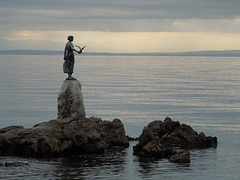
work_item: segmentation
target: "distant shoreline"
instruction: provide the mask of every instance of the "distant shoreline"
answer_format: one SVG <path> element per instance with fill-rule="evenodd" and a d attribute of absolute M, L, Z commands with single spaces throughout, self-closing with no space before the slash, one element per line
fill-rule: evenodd
<path fill-rule="evenodd" d="M 81 55 L 98 56 L 197 56 L 224 57 L 240 57 L 240 50 L 226 50 L 224 51 L 201 51 L 185 52 L 165 53 L 106 53 L 86 52 Z M 0 50 L 0 55 L 63 55 L 63 51 L 57 51 L 37 50 Z"/>

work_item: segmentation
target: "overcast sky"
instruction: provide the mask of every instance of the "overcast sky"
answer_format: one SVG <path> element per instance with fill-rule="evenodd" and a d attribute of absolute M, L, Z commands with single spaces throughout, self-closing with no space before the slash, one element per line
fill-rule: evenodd
<path fill-rule="evenodd" d="M 92 52 L 170 52 L 208 50 L 219 50 L 240 49 L 240 0 L 83 0 L 0 0 L 0 50 L 11 49 L 23 49 L 62 50 L 68 35 L 74 35 L 75 39 L 74 43 L 80 45 L 87 45 L 87 51 Z"/>

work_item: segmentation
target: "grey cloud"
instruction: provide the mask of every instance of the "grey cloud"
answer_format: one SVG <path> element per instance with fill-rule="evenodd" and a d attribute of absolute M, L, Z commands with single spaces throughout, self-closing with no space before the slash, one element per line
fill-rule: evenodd
<path fill-rule="evenodd" d="M 231 18 L 239 14 L 239 10 L 240 0 L 120 0 L 89 0 L 91 1 L 81 0 L 78 1 L 74 0 L 35 0 L 1 0 L 0 4 L 2 8 L 12 8 L 17 11 L 19 10 L 28 9 L 39 10 L 37 9 L 54 10 L 62 10 L 78 12 L 82 14 L 81 11 L 92 11 L 93 14 L 95 14 L 93 10 L 101 9 L 106 10 L 128 11 L 134 12 L 139 11 L 147 11 L 151 17 L 152 12 L 159 12 L 159 18 L 218 18 Z M 107 13 L 103 16 L 108 16 L 108 11 L 105 12 Z M 115 16 L 112 12 L 110 15 Z M 149 16 L 144 16 L 147 18 Z M 103 14 L 99 14 L 100 16 Z"/>
<path fill-rule="evenodd" d="M 1 0 L 0 5 L 0 20 L 1 28 L 6 29 L 12 29 L 19 30 L 23 29 L 28 30 L 81 30 L 104 31 L 179 31 L 184 29 L 179 26 L 173 26 L 175 21 L 184 21 L 185 23 L 192 19 L 205 19 L 210 22 L 211 20 L 230 19 L 240 16 L 239 6 L 240 2 L 239 0 L 110 0 L 83 0 L 40 0 Z"/>
<path fill-rule="evenodd" d="M 35 40 L 27 40 L 9 41 L 4 39 L 0 39 L 0 49 L 3 50 L 7 50 L 11 49 L 16 50 L 20 49 L 23 50 L 35 49 L 50 50 L 59 50 L 63 49 L 65 43 L 54 41 L 48 41 L 48 43 L 45 42 L 47 41 Z M 24 47 L 23 45 L 24 43 Z"/>

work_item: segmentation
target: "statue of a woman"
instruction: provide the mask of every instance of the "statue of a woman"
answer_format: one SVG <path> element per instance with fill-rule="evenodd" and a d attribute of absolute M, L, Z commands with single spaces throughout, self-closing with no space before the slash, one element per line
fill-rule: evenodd
<path fill-rule="evenodd" d="M 68 36 L 68 42 L 66 44 L 64 52 L 64 61 L 65 59 L 63 66 L 63 72 L 68 74 L 68 78 L 65 80 L 76 80 L 76 79 L 72 77 L 73 72 L 74 68 L 75 59 L 74 56 L 74 52 L 72 51 L 79 52 L 77 53 L 81 54 L 83 49 L 85 49 L 83 48 L 85 47 L 81 48 L 78 46 L 80 50 L 79 51 L 75 50 L 73 45 L 72 43 L 74 39 L 74 37 L 72 36 Z"/>

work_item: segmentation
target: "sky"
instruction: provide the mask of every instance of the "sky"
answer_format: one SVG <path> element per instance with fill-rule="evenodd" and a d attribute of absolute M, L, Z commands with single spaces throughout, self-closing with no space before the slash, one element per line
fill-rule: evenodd
<path fill-rule="evenodd" d="M 14 50 L 18 49 L 43 50 L 63 50 L 66 42 L 68 35 L 74 35 L 74 45 L 87 46 L 86 51 L 91 52 L 132 53 L 166 52 L 180 52 L 210 50 L 240 50 L 240 0 L 0 0 L 0 50 Z"/>

